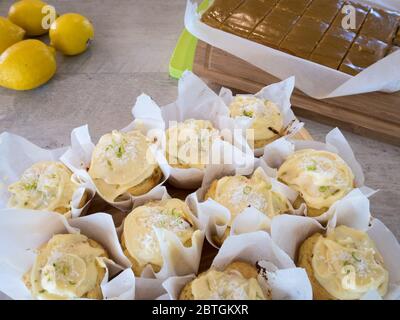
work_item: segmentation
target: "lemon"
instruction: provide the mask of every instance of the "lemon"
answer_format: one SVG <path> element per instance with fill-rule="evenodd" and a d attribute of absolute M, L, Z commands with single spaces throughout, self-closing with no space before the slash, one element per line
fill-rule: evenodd
<path fill-rule="evenodd" d="M 39 36 L 44 34 L 48 32 L 45 25 L 48 21 L 47 20 L 49 12 L 43 7 L 48 6 L 45 2 L 38 0 L 22 0 L 17 2 L 16 2 L 10 7 L 9 11 L 8 16 L 11 21 L 19 26 L 25 30 L 28 36 Z M 55 10 L 53 7 L 54 12 L 55 14 Z"/>
<path fill-rule="evenodd" d="M 0 56 L 0 86 L 11 89 L 18 90 L 29 90 L 40 86 L 52 78 L 56 70 L 55 50 L 38 40 L 31 39 L 21 41 L 13 45 L 4 51 Z"/>
<path fill-rule="evenodd" d="M 66 55 L 77 55 L 85 51 L 94 37 L 94 28 L 88 19 L 81 15 L 74 13 L 69 13 L 61 16 L 54 21 L 51 25 L 49 33 L 51 44 L 54 48 Z"/>
<path fill-rule="evenodd" d="M 6 18 L 2 17 L 0 17 L 0 54 L 6 50 L 7 48 L 15 43 L 20 41 L 24 38 L 25 32 L 24 30 L 10 21 Z"/>

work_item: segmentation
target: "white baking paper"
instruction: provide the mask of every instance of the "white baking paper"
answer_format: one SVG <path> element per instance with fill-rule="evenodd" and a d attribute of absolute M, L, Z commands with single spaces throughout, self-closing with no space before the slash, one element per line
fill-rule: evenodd
<path fill-rule="evenodd" d="M 73 180 L 83 185 L 92 186 L 96 192 L 98 192 L 94 183 L 87 171 L 90 165 L 92 154 L 95 146 L 92 141 L 89 131 L 88 126 L 84 125 L 73 130 L 71 134 L 71 145 L 60 158 L 63 163 L 73 171 Z M 157 142 L 150 147 L 158 163 L 163 174 L 163 178 L 158 185 L 145 194 L 140 196 L 136 196 L 126 193 L 118 198 L 118 201 L 108 203 L 122 211 L 128 212 L 134 207 L 136 202 L 142 202 L 149 198 L 156 197 L 161 193 L 165 192 L 165 187 L 162 186 L 169 176 L 170 171 L 163 154 L 159 148 Z M 162 123 L 158 123 L 152 119 L 143 118 L 141 122 L 135 121 L 128 127 L 121 130 L 126 132 L 134 129 L 140 130 L 144 135 L 154 138 L 161 129 L 157 130 L 157 125 L 162 127 Z M 145 109 L 141 111 L 145 114 Z"/>
<path fill-rule="evenodd" d="M 355 229 L 367 232 L 376 245 L 384 260 L 385 266 L 389 273 L 389 290 L 383 299 L 400 299 L 400 271 L 398 267 L 400 263 L 400 246 L 394 235 L 390 231 L 379 219 L 372 219 L 371 223 L 368 222 L 370 215 L 369 211 L 365 211 L 363 215 L 353 212 L 359 209 L 358 204 L 364 206 L 363 202 L 368 201 L 368 199 L 360 200 L 354 203 L 350 203 L 337 210 L 333 219 L 330 220 L 328 226 L 325 228 L 315 220 L 308 217 L 284 215 L 277 217 L 272 221 L 271 230 L 271 236 L 274 242 L 294 260 L 297 258 L 298 251 L 302 243 L 309 237 L 318 232 L 323 233 L 330 228 L 334 228 L 339 225 L 346 225 Z M 372 291 L 367 293 L 362 299 L 375 299 L 380 298 L 378 292 Z"/>
<path fill-rule="evenodd" d="M 283 81 L 265 87 L 257 93 L 253 95 L 247 95 L 241 94 L 238 96 L 254 96 L 257 98 L 270 101 L 276 104 L 283 118 L 283 123 L 285 130 L 285 136 L 290 137 L 298 133 L 301 128 L 305 125 L 297 119 L 291 108 L 290 98 L 294 89 L 295 81 L 295 77 L 291 77 Z M 253 119 L 246 117 L 239 117 L 233 118 L 224 115 L 219 117 L 220 126 L 227 127 L 232 130 L 237 128 L 242 130 L 245 135 L 246 129 L 251 127 L 254 121 Z M 226 88 L 222 88 L 219 95 L 222 99 L 228 108 L 234 98 L 232 91 Z M 255 156 L 261 156 L 264 151 L 264 147 L 255 149 L 254 152 Z"/>
<path fill-rule="evenodd" d="M 60 158 L 67 148 L 63 148 L 51 150 L 42 149 L 22 137 L 4 131 L 0 136 L 0 209 L 6 208 L 10 195 L 8 192 L 8 186 L 19 180 L 24 171 L 36 163 L 43 161 L 60 161 Z M 94 184 L 86 183 L 82 183 L 75 181 L 78 185 L 78 189 L 74 192 L 71 204 L 71 211 L 66 214 L 67 217 L 78 217 L 86 211 L 95 194 Z M 86 197 L 84 205 L 81 205 L 81 201 L 84 196 Z"/>
<path fill-rule="evenodd" d="M 185 15 L 185 28 L 196 37 L 201 40 L 238 57 L 250 63 L 272 75 L 280 79 L 285 79 L 291 76 L 296 76 L 296 87 L 308 95 L 318 99 L 350 95 L 376 91 L 394 92 L 400 90 L 400 74 L 395 66 L 400 65 L 400 52 L 396 52 L 382 59 L 354 77 L 336 70 L 282 52 L 220 30 L 208 26 L 200 21 L 201 15 L 197 13 L 198 0 L 188 0 Z M 369 1 L 357 0 L 353 2 L 372 4 L 378 7 L 400 11 L 400 2 L 391 0 L 381 0 Z"/>
<path fill-rule="evenodd" d="M 33 299 L 22 281 L 23 276 L 33 265 L 36 255 L 35 250 L 50 240 L 54 234 L 81 233 L 101 244 L 109 254 L 109 259 L 103 259 L 107 267 L 107 272 L 101 284 L 102 291 L 105 299 L 134 299 L 135 279 L 130 271 L 130 262 L 124 255 L 117 236 L 113 221 L 110 215 L 103 213 L 99 213 L 70 220 L 59 214 L 47 212 L 27 210 L 3 209 L 0 213 L 0 290 L 13 299 Z"/>
<path fill-rule="evenodd" d="M 160 120 L 161 118 L 163 124 L 159 127 L 168 129 L 170 122 L 182 122 L 188 119 L 205 120 L 210 120 L 214 127 L 220 130 L 222 139 L 215 141 L 211 147 L 210 156 L 212 163 L 229 163 L 245 172 L 251 171 L 254 162 L 253 155 L 241 133 L 235 134 L 228 128 L 221 126 L 218 120 L 220 116 L 229 116 L 229 111 L 221 98 L 216 94 L 198 77 L 191 72 L 187 71 L 182 75 L 178 85 L 178 96 L 176 101 L 165 106 L 159 107 L 156 104 L 150 97 L 143 95 L 139 97 L 132 111 L 136 122 L 140 122 L 144 119 L 148 120 L 148 118 Z M 185 169 L 168 166 L 170 171 L 169 182 L 176 187 L 187 189 L 193 189 L 197 188 L 201 185 L 205 171 L 195 168 Z M 157 135 L 160 140 L 164 139 L 162 136 L 164 132 L 161 132 Z M 165 147 L 165 139 L 162 145 Z M 143 112 L 136 112 L 143 109 Z"/>
<path fill-rule="evenodd" d="M 296 267 L 292 259 L 273 242 L 268 233 L 261 231 L 256 232 L 232 236 L 228 237 L 222 246 L 214 260 L 211 267 L 220 270 L 224 270 L 226 266 L 233 262 L 238 261 L 246 262 L 255 266 L 258 261 L 263 265 L 268 265 L 266 273 L 269 280 L 268 284 L 272 292 L 272 300 L 312 300 L 312 291 L 310 282 L 304 269 Z M 190 275 L 185 277 L 173 277 L 166 280 L 163 285 L 168 294 L 170 299 L 176 300 L 184 286 L 189 282 L 194 279 L 195 275 Z M 261 275 L 258 280 L 262 283 Z"/>
<path fill-rule="evenodd" d="M 204 202 L 204 197 L 207 191 L 214 180 L 219 179 L 225 176 L 243 175 L 230 166 L 221 164 L 207 167 L 205 172 L 205 176 L 201 188 L 187 197 L 186 202 L 196 215 L 201 226 L 205 230 L 207 239 L 211 244 L 217 248 L 218 246 L 214 239 L 222 237 L 229 226 L 231 219 L 231 214 L 229 210 L 221 204 L 212 199 L 208 199 Z M 232 222 L 230 233 L 232 235 L 252 232 L 262 230 L 269 231 L 272 219 L 253 207 L 248 207 L 242 213 L 238 214 Z M 298 195 L 298 193 L 275 179 L 268 176 L 266 172 L 267 168 L 262 161 L 256 161 L 255 169 L 260 168 L 264 174 L 265 180 L 271 183 L 273 190 L 283 195 L 293 204 Z M 297 210 L 292 208 L 290 213 L 298 215 L 304 214 L 305 206 L 303 205 Z"/>
<path fill-rule="evenodd" d="M 335 128 L 328 133 L 325 139 L 326 143 L 308 140 L 297 140 L 287 139 L 284 137 L 277 140 L 266 146 L 264 150 L 264 154 L 261 160 L 270 168 L 268 171 L 271 176 L 276 176 L 277 170 L 287 158 L 289 156 L 296 151 L 306 149 L 326 150 L 337 154 L 344 160 L 351 169 L 355 177 L 355 187 L 367 196 L 372 196 L 376 191 L 364 185 L 365 180 L 362 168 L 358 161 L 357 161 L 349 143 L 339 129 Z M 331 211 L 330 210 L 318 217 L 314 218 L 321 222 L 327 222 L 331 215 Z M 347 196 L 357 195 L 356 193 L 352 193 Z"/>

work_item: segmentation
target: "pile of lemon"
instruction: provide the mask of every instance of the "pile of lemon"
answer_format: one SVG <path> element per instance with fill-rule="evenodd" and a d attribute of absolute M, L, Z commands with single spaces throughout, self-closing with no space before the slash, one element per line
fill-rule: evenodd
<path fill-rule="evenodd" d="M 0 86 L 16 90 L 30 90 L 38 87 L 49 81 L 55 74 L 57 67 L 55 54 L 57 50 L 66 55 L 77 55 L 85 51 L 94 37 L 94 28 L 88 19 L 81 15 L 74 13 L 69 13 L 58 16 L 54 7 L 39 0 L 21 0 L 16 2 L 10 7 L 7 18 L 0 16 Z M 26 38 L 41 36 L 49 33 L 50 46 L 39 40 Z"/>

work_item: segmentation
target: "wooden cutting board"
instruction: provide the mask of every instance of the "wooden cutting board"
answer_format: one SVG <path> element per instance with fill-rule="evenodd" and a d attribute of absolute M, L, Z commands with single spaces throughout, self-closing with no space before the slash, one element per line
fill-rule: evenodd
<path fill-rule="evenodd" d="M 400 146 L 400 92 L 392 94 L 377 92 L 359 95 L 319 100 L 310 97 L 296 89 L 292 97 L 292 104 L 296 115 L 320 122 L 335 126 L 369 137 Z M 245 61 L 219 49 L 211 46 L 201 41 L 198 41 L 193 67 L 193 71 L 201 77 L 221 85 L 235 89 L 241 92 L 255 93 L 265 86 L 280 80 Z"/>

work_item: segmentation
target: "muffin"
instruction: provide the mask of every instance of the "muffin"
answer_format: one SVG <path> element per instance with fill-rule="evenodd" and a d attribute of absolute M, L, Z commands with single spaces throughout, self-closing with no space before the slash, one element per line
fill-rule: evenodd
<path fill-rule="evenodd" d="M 253 129 L 254 138 L 254 149 L 262 148 L 280 137 L 284 134 L 284 130 L 283 117 L 277 105 L 270 101 L 254 97 L 255 96 L 239 96 L 241 95 L 235 97 L 229 106 L 230 114 L 231 118 L 245 117 L 252 120 L 252 124 L 249 129 Z M 252 145 L 253 141 L 249 141 Z"/>
<path fill-rule="evenodd" d="M 386 293 L 388 289 L 388 272 L 385 268 L 383 259 L 377 250 L 374 243 L 365 232 L 360 231 L 344 226 L 340 226 L 328 232 L 325 236 L 318 233 L 305 240 L 300 248 L 298 258 L 297 266 L 305 268 L 311 282 L 313 289 L 314 300 L 354 300 L 359 299 L 370 290 L 376 290 L 383 297 Z"/>
<path fill-rule="evenodd" d="M 219 131 L 215 129 L 210 121 L 189 119 L 183 122 L 177 123 L 166 130 L 166 144 L 167 148 L 166 153 L 166 158 L 171 167 L 184 169 L 195 168 L 202 170 L 208 164 L 212 145 L 214 141 L 221 139 Z"/>
<path fill-rule="evenodd" d="M 222 272 L 212 268 L 196 277 L 197 278 L 185 285 L 180 294 L 179 300 L 270 300 L 271 296 L 270 292 L 264 292 L 258 280 L 258 273 L 255 267 L 247 263 L 238 261 L 229 264 Z"/>
<path fill-rule="evenodd" d="M 231 214 L 231 219 L 228 224 L 228 227 L 222 239 L 214 239 L 217 243 L 221 244 L 230 233 L 230 228 L 235 218 L 248 207 L 251 206 L 258 210 L 270 218 L 283 213 L 288 213 L 292 211 L 292 206 L 289 200 L 282 194 L 273 189 L 270 181 L 266 179 L 265 175 L 261 168 L 257 168 L 250 178 L 243 176 L 229 176 L 213 181 L 205 195 L 204 201 L 210 198 L 227 208 Z"/>
<path fill-rule="evenodd" d="M 164 229 L 174 233 L 185 247 L 192 247 L 192 235 L 197 232 L 191 217 L 191 213 L 189 207 L 182 201 L 178 199 L 166 199 L 168 200 L 152 201 L 142 206 L 136 208 L 125 218 L 121 240 L 121 244 L 125 254 L 132 263 L 132 268 L 136 276 L 140 276 L 143 270 L 147 266 L 151 266 L 155 272 L 159 272 L 163 265 L 163 258 L 161 253 L 160 244 L 155 231 L 153 227 Z"/>
<path fill-rule="evenodd" d="M 32 268 L 24 275 L 23 280 L 26 286 L 30 291 L 33 298 L 43 300 L 61 300 L 82 298 L 95 299 L 102 299 L 101 283 L 106 273 L 106 267 L 101 258 L 107 258 L 108 256 L 104 248 L 96 242 L 80 234 L 60 234 L 54 236 L 45 244 L 39 249 Z"/>
<path fill-rule="evenodd" d="M 151 143 L 141 132 L 137 131 L 124 132 L 114 131 L 101 137 L 93 152 L 89 170 L 89 174 L 93 180 L 101 196 L 109 202 L 113 202 L 117 200 L 119 196 L 127 193 L 133 196 L 139 196 L 145 194 L 157 185 L 161 180 L 163 176 L 162 172 L 150 148 Z"/>
<path fill-rule="evenodd" d="M 72 172 L 60 162 L 46 161 L 36 163 L 25 171 L 20 178 L 20 180 L 10 185 L 8 189 L 11 194 L 10 198 L 8 202 L 8 207 L 12 208 L 27 209 L 57 212 L 61 214 L 65 214 L 71 210 L 71 201 L 74 193 L 78 186 L 71 181 Z"/>
<path fill-rule="evenodd" d="M 278 171 L 278 179 L 293 189 L 299 192 L 299 197 L 294 204 L 295 208 L 304 202 L 308 208 L 308 215 L 313 217 L 318 216 L 327 211 L 333 203 L 341 199 L 349 193 L 354 187 L 354 175 L 351 169 L 341 157 L 335 153 L 322 150 L 304 149 L 295 152 L 287 158 L 285 162 L 280 167 Z"/>

